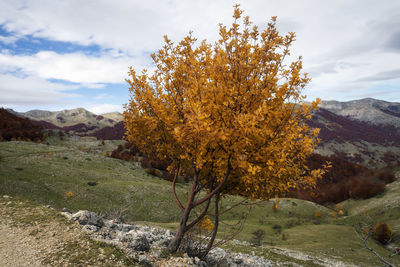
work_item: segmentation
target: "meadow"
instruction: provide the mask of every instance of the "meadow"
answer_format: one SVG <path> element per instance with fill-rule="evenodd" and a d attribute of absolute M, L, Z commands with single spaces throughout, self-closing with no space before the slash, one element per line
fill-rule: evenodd
<path fill-rule="evenodd" d="M 108 156 L 115 147 L 125 141 L 101 141 L 89 138 L 78 140 L 66 138 L 62 140 L 57 136 L 52 136 L 42 143 L 14 141 L 8 142 L 0 142 L 0 195 L 8 195 L 40 205 L 49 205 L 58 210 L 65 208 L 75 211 L 82 209 L 90 210 L 109 218 L 119 218 L 127 222 L 153 225 L 171 229 L 176 229 L 180 217 L 179 210 L 171 195 L 171 183 L 147 173 L 138 162 L 128 162 L 112 158 Z M 357 236 L 353 226 L 369 217 L 374 223 L 385 222 L 389 224 L 394 234 L 392 245 L 400 247 L 400 179 L 388 185 L 384 193 L 372 198 L 363 200 L 347 200 L 336 206 L 322 206 L 308 201 L 288 198 L 280 199 L 276 210 L 272 209 L 276 200 L 257 202 L 247 201 L 223 215 L 218 238 L 223 238 L 232 234 L 232 229 L 229 225 L 234 224 L 239 220 L 245 220 L 242 229 L 234 238 L 242 242 L 236 243 L 229 242 L 222 245 L 235 251 L 254 253 L 276 261 L 301 264 L 303 266 L 336 266 L 340 264 L 362 266 L 375 266 L 380 263 L 375 256 L 364 248 L 362 242 Z M 228 210 L 243 199 L 231 196 L 223 199 L 223 207 Z M 389 255 L 389 250 L 371 239 L 369 245 L 383 256 Z M 178 195 L 184 199 L 188 184 L 179 183 L 177 187 Z M 394 264 L 400 264 L 400 257 L 394 259 Z"/>

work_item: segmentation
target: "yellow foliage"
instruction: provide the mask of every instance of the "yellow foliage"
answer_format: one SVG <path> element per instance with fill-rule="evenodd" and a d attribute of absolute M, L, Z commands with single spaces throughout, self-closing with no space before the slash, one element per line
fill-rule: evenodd
<path fill-rule="evenodd" d="M 129 70 L 130 102 L 125 106 L 124 120 L 128 140 L 136 145 L 143 153 L 171 159 L 173 168 L 180 166 L 180 171 L 190 175 L 198 173 L 197 181 L 205 186 L 206 191 L 211 191 L 224 181 L 224 185 L 221 194 L 238 194 L 253 199 L 268 199 L 276 194 L 280 194 L 300 186 L 303 188 L 315 186 L 315 181 L 324 174 L 324 169 L 308 170 L 305 164 L 317 143 L 318 129 L 312 129 L 305 123 L 310 117 L 311 112 L 317 108 L 318 99 L 310 104 L 304 102 L 305 96 L 300 94 L 310 80 L 306 74 L 302 74 L 302 58 L 288 64 L 283 60 L 289 56 L 289 49 L 295 38 L 295 34 L 279 35 L 273 18 L 265 30 L 260 30 L 245 17 L 240 26 L 241 10 L 235 5 L 234 13 L 235 21 L 230 28 L 219 25 L 219 40 L 213 45 L 205 41 L 198 42 L 191 33 L 178 43 L 174 43 L 165 36 L 165 45 L 156 53 L 151 55 L 156 69 L 150 74 L 145 70 L 139 75 L 131 66 Z"/>
<path fill-rule="evenodd" d="M 343 207 L 341 204 L 337 204 L 334 206 L 334 210 L 337 212 L 339 212 L 341 209 L 343 211 L 344 208 Z"/>
<path fill-rule="evenodd" d="M 323 216 L 323 215 L 318 209 L 315 213 L 314 217 L 319 219 L 320 218 L 324 217 Z"/>
<path fill-rule="evenodd" d="M 329 212 L 329 216 L 334 219 L 337 218 L 337 213 L 332 211 L 333 212 Z"/>
<path fill-rule="evenodd" d="M 71 191 L 69 191 L 65 193 L 65 198 L 69 199 L 70 198 L 74 197 L 76 195 Z"/>
<path fill-rule="evenodd" d="M 272 207 L 273 211 L 277 211 L 278 209 L 278 203 L 274 203 Z"/>
<path fill-rule="evenodd" d="M 197 224 L 198 227 L 204 230 L 210 231 L 213 230 L 214 226 L 214 224 L 213 224 L 208 216 L 209 215 L 205 215 Z"/>

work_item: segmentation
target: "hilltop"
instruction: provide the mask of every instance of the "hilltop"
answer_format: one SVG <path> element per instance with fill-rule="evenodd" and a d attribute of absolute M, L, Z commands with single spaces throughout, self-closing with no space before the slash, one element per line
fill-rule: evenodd
<path fill-rule="evenodd" d="M 338 115 L 343 116 L 363 122 L 374 125 L 385 126 L 393 126 L 398 129 L 400 128 L 400 103 L 383 101 L 371 98 L 364 98 L 366 99 L 355 100 L 346 102 L 332 101 L 324 101 L 320 104 L 320 108 L 322 108 L 332 112 Z"/>

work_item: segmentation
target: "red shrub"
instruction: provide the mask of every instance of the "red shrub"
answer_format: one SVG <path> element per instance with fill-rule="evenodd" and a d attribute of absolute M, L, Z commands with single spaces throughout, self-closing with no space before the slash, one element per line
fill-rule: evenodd
<path fill-rule="evenodd" d="M 364 167 L 347 161 L 342 158 L 332 157 L 326 157 L 318 155 L 314 155 L 308 160 L 308 165 L 310 169 L 320 168 L 326 161 L 330 161 L 332 164 L 332 168 L 325 174 L 321 180 L 317 181 L 317 185 L 315 189 L 311 190 L 298 190 L 294 192 L 290 192 L 288 196 L 312 201 L 320 204 L 333 203 L 337 203 L 350 198 L 369 198 L 375 196 L 384 192 L 386 184 L 395 180 L 393 173 L 389 168 L 377 171 L 373 171 Z"/>

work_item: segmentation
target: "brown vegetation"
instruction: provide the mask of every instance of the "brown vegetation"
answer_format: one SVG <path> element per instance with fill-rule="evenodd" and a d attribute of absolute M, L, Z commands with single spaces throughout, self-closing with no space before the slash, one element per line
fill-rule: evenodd
<path fill-rule="evenodd" d="M 335 157 L 325 157 L 314 153 L 309 159 L 308 164 L 310 168 L 316 168 L 323 165 L 327 161 L 331 162 L 332 167 L 329 169 L 317 183 L 316 188 L 312 190 L 298 190 L 295 192 L 290 192 L 289 196 L 312 201 L 319 204 L 336 203 L 343 201 L 350 198 L 361 198 L 363 199 L 375 196 L 384 192 L 386 184 L 393 182 L 395 180 L 395 176 L 389 167 L 379 170 L 372 170 L 357 164 L 351 163 L 343 159 Z"/>
<path fill-rule="evenodd" d="M 33 141 L 37 142 L 43 140 L 43 136 L 42 127 L 34 124 L 30 119 L 24 118 L 19 117 L 13 114 L 2 108 L 0 108 L 0 141 L 8 141 L 12 140 L 27 141 Z"/>

